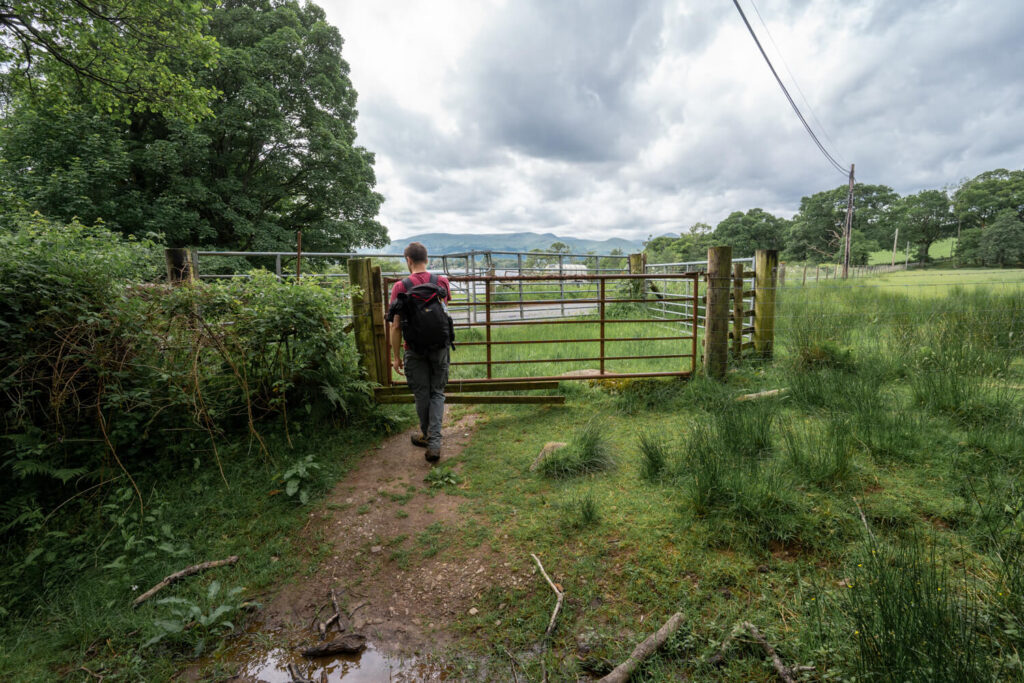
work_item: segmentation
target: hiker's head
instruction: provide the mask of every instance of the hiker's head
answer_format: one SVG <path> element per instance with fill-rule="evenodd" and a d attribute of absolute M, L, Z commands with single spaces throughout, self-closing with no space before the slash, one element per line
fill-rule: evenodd
<path fill-rule="evenodd" d="M 403 252 L 410 270 L 415 266 L 425 266 L 428 261 L 428 253 L 426 248 L 422 243 L 416 242 L 412 242 L 407 246 Z"/>

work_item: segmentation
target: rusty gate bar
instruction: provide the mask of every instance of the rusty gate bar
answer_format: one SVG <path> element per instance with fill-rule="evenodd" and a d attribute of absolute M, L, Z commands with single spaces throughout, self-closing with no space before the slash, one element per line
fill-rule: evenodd
<path fill-rule="evenodd" d="M 483 366 L 485 376 L 451 379 L 461 384 L 485 387 L 519 382 L 532 383 L 596 378 L 671 377 L 690 377 L 696 369 L 699 314 L 700 272 L 662 274 L 636 273 L 592 274 L 568 273 L 560 263 L 558 275 L 498 274 L 492 269 L 480 274 L 472 262 L 467 275 L 452 275 L 448 277 L 454 291 L 456 284 L 464 284 L 465 299 L 449 303 L 451 307 L 466 310 L 469 316 L 455 326 L 459 328 L 483 327 L 484 339 L 459 342 L 459 346 L 484 347 L 484 355 L 450 362 L 450 367 Z M 687 304 L 691 310 L 674 318 L 644 316 L 646 310 L 655 303 L 649 298 L 634 298 L 630 288 L 616 291 L 626 297 L 609 299 L 608 280 L 644 282 L 651 279 L 686 283 L 688 291 L 672 292 L 666 287 L 661 298 Z M 583 324 L 597 327 L 598 335 L 588 334 L 580 339 L 495 339 L 494 328 L 522 325 L 550 325 Z M 519 348 L 524 344 L 543 345 L 589 344 L 598 344 L 597 353 L 565 358 L 494 358 L 494 347 Z M 494 366 L 533 366 L 559 363 L 593 363 L 599 366 L 588 371 L 570 375 L 499 376 Z M 535 310 L 543 316 L 546 312 L 533 306 L 555 306 L 554 310 L 568 309 L 567 304 L 594 306 L 581 315 L 575 313 L 566 318 L 516 319 L 496 319 L 493 312 L 508 309 L 515 312 Z M 681 323 L 680 334 L 667 335 L 651 328 L 652 336 L 623 335 L 609 336 L 609 325 Z M 642 343 L 638 348 L 640 355 L 610 354 L 609 343 L 656 342 L 690 342 L 686 347 L 648 348 Z M 651 370 L 651 360 L 688 359 L 689 369 Z M 617 361 L 643 361 L 637 371 L 609 372 L 608 363 Z M 616 311 L 629 317 L 609 317 L 608 303 L 643 304 L 635 310 Z M 517 289 L 524 292 L 517 299 L 496 299 L 497 283 L 508 283 L 513 297 Z M 537 296 L 554 294 L 558 299 L 530 299 L 524 285 L 540 285 Z M 572 280 L 585 298 L 568 298 L 565 280 Z M 477 324 L 481 305 L 484 309 L 482 325 Z M 558 288 L 553 290 L 543 284 L 557 282 Z"/>
<path fill-rule="evenodd" d="M 486 373 L 488 379 L 492 378 L 492 365 L 491 310 L 491 296 L 492 282 L 488 280 L 485 284 L 485 324 L 486 354 L 487 358 L 486 363 Z"/>

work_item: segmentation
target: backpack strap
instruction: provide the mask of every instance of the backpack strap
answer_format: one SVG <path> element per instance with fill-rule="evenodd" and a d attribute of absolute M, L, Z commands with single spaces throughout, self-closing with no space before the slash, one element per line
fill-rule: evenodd
<path fill-rule="evenodd" d="M 413 285 L 411 277 L 406 277 L 401 281 L 406 294 L 409 294 L 414 285 Z"/>
<path fill-rule="evenodd" d="M 438 283 L 438 275 L 436 274 L 431 274 L 430 276 L 429 283 L 435 285 L 439 284 Z"/>

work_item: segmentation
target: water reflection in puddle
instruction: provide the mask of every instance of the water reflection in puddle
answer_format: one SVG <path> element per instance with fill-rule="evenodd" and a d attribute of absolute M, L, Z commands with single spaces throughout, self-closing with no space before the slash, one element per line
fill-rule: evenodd
<path fill-rule="evenodd" d="M 376 683 L 386 681 L 447 681 L 446 666 L 420 657 L 400 657 L 384 654 L 371 645 L 360 655 L 328 657 L 311 660 L 302 657 L 295 652 L 279 648 L 261 653 L 251 653 L 250 659 L 238 669 L 239 678 L 244 681 L 262 681 L 266 683 L 291 683 L 292 678 L 287 665 L 292 664 L 299 674 L 310 680 L 351 683 Z"/>

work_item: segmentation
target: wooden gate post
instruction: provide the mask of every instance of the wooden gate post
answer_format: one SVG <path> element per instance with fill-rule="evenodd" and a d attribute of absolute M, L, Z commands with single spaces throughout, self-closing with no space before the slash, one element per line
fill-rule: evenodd
<path fill-rule="evenodd" d="M 193 282 L 195 277 L 195 266 L 193 260 L 193 256 L 189 249 L 185 248 L 167 248 L 165 251 L 165 257 L 168 281 L 170 284 L 180 284 L 184 282 Z"/>
<path fill-rule="evenodd" d="M 708 248 L 707 297 L 705 313 L 704 362 L 705 374 L 714 378 L 723 378 L 727 371 L 729 347 L 728 339 L 730 315 L 729 303 L 731 284 L 731 261 L 732 249 L 730 245 Z"/>
<path fill-rule="evenodd" d="M 353 258 L 348 261 L 348 268 L 350 283 L 354 288 L 352 292 L 353 331 L 363 367 L 370 382 L 379 384 L 383 382 L 383 376 L 378 365 L 379 355 L 375 331 L 374 296 L 374 280 L 370 258 Z M 388 350 L 383 348 L 385 355 Z"/>
<path fill-rule="evenodd" d="M 756 250 L 755 255 L 755 303 L 754 338 L 755 352 L 765 358 L 770 358 L 773 352 L 778 273 L 778 250 Z"/>
<path fill-rule="evenodd" d="M 733 306 L 732 314 L 733 318 L 732 349 L 734 359 L 738 361 L 742 353 L 744 318 L 743 278 L 744 266 L 743 262 L 734 262 L 733 267 L 732 294 Z"/>
<path fill-rule="evenodd" d="M 629 274 L 644 274 L 646 271 L 646 255 L 643 253 L 629 254 L 628 260 Z M 630 289 L 631 293 L 630 298 L 635 298 L 646 299 L 647 289 L 647 282 L 643 279 L 632 281 Z"/>

